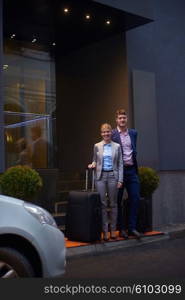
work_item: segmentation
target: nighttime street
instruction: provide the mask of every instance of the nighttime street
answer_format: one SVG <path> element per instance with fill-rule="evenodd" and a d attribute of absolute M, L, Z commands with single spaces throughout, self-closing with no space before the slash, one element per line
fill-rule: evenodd
<path fill-rule="evenodd" d="M 125 279 L 185 279 L 185 256 L 184 252 L 185 246 L 185 238 L 180 238 L 178 239 L 171 239 L 153 243 L 142 245 L 138 247 L 126 248 L 106 254 L 103 254 L 95 256 L 90 256 L 68 259 L 66 271 L 64 278 L 73 279 L 77 278 L 80 279 L 86 278 L 99 279 L 103 278 L 108 279 L 120 278 Z"/>

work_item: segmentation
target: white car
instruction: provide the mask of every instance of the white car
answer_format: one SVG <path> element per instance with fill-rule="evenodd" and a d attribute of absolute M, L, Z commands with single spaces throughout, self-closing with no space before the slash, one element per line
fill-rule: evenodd
<path fill-rule="evenodd" d="M 65 271 L 66 257 L 66 252 L 64 236 L 62 232 L 58 229 L 54 219 L 47 211 L 40 207 L 21 200 L 6 196 L 0 195 L 0 278 L 27 277 L 59 277 L 63 275 Z"/>

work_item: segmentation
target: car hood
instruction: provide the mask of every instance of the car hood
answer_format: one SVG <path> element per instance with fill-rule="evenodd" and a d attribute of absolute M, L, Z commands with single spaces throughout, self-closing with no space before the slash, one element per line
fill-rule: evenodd
<path fill-rule="evenodd" d="M 4 202 L 16 205 L 20 205 L 22 206 L 24 202 L 23 200 L 11 197 L 10 196 L 0 195 L 0 202 Z"/>

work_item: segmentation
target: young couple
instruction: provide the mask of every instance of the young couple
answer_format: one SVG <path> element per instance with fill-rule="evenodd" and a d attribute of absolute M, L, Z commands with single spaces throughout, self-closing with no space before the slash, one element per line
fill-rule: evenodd
<path fill-rule="evenodd" d="M 137 135 L 137 131 L 133 129 L 127 129 L 127 123 L 128 119 L 125 109 L 120 109 L 116 111 L 116 121 L 117 127 L 112 130 L 111 125 L 106 123 L 101 126 L 101 131 L 102 141 L 94 145 L 93 162 L 87 167 L 91 168 L 95 168 L 96 187 L 98 192 L 99 192 L 102 206 L 102 222 L 103 238 L 106 242 L 109 238 L 109 220 L 110 222 L 110 239 L 116 239 L 116 231 L 117 225 L 119 230 L 119 236 L 127 239 L 129 234 L 139 239 L 140 239 L 141 235 L 136 229 L 139 201 L 140 198 L 139 183 L 137 172 L 136 147 Z M 124 226 L 122 202 L 124 188 L 126 188 L 130 203 L 130 208 L 128 220 L 128 234 Z M 108 200 L 109 198 L 110 214 L 110 221 L 108 214 Z"/>

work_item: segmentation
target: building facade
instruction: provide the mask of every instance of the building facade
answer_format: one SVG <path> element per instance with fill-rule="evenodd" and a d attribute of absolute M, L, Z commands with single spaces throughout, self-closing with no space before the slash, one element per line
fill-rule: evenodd
<path fill-rule="evenodd" d="M 54 197 L 56 186 L 55 184 L 58 172 L 64 177 L 73 174 L 83 173 L 92 156 L 92 146 L 99 138 L 99 128 L 101 123 L 108 122 L 115 126 L 114 111 L 123 106 L 128 112 L 130 125 L 138 130 L 138 164 L 155 168 L 160 173 L 160 185 L 153 198 L 153 214 L 154 226 L 172 223 L 182 223 L 185 219 L 185 162 L 184 115 L 185 111 L 184 96 L 184 80 L 185 76 L 184 55 L 185 36 L 184 34 L 185 22 L 184 18 L 185 4 L 183 0 L 129 0 L 112 0 L 86 1 L 34 0 L 29 3 L 19 0 L 14 3 L 9 0 L 0 0 L 1 25 L 0 30 L 0 61 L 1 65 L 0 78 L 0 149 L 1 153 L 0 164 L 1 172 L 13 165 L 20 164 L 26 147 L 36 154 L 31 162 L 27 156 L 27 164 L 40 171 L 46 182 L 44 198 Z M 48 188 L 48 183 L 53 184 L 53 188 Z"/>

